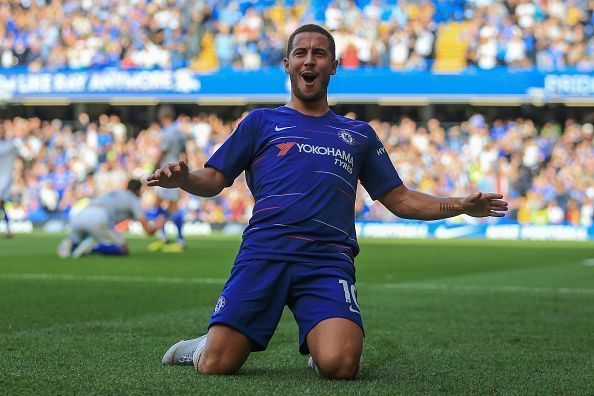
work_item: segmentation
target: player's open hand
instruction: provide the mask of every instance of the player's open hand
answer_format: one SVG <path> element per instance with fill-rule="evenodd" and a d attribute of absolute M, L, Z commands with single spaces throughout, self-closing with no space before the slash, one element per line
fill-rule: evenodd
<path fill-rule="evenodd" d="M 508 203 L 502 199 L 504 195 L 493 193 L 484 193 L 478 192 L 467 197 L 462 200 L 462 206 L 464 213 L 473 217 L 503 217 L 508 209 Z"/>
<path fill-rule="evenodd" d="M 187 181 L 189 173 L 189 169 L 187 165 L 184 161 L 180 161 L 177 163 L 171 163 L 163 167 L 158 169 L 152 174 L 147 177 L 147 186 L 157 186 L 167 188 L 173 188 L 182 187 Z"/>

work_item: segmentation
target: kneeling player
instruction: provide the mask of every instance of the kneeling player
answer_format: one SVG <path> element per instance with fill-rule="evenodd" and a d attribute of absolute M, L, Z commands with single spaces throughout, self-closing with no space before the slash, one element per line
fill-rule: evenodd
<path fill-rule="evenodd" d="M 58 248 L 58 256 L 63 258 L 68 257 L 77 258 L 90 253 L 97 253 L 105 255 L 128 255 L 128 244 L 121 235 L 114 230 L 115 224 L 127 219 L 139 220 L 145 232 L 150 235 L 162 227 L 166 219 L 162 217 L 157 218 L 154 224 L 149 223 L 145 216 L 139 197 L 142 185 L 139 180 L 131 179 L 126 190 L 112 191 L 93 199 L 85 209 L 73 216 L 70 220 L 70 234 L 60 244 Z"/>
<path fill-rule="evenodd" d="M 213 311 L 207 335 L 173 344 L 162 358 L 164 364 L 191 364 L 200 374 L 231 374 L 239 370 L 251 352 L 265 350 L 286 305 L 292 310 L 299 329 L 299 353 L 310 354 L 309 365 L 328 379 L 353 379 L 360 373 L 363 344 L 363 326 L 356 294 L 354 260 L 359 251 L 355 230 L 354 207 L 358 179 L 373 199 L 379 200 L 389 211 L 402 218 L 433 220 L 464 214 L 477 217 L 502 217 L 508 206 L 500 194 L 479 192 L 466 197 L 439 198 L 407 189 L 398 175 L 387 151 L 369 124 L 339 116 L 328 108 L 327 87 L 338 66 L 334 40 L 329 32 L 316 25 L 304 25 L 291 35 L 284 64 L 291 81 L 291 99 L 286 106 L 252 111 L 207 162 L 205 168 L 191 172 L 183 161 L 159 169 L 147 179 L 150 187 L 181 188 L 194 195 L 209 197 L 219 193 L 245 171 L 248 185 L 254 196 L 254 209 L 230 276 Z"/>

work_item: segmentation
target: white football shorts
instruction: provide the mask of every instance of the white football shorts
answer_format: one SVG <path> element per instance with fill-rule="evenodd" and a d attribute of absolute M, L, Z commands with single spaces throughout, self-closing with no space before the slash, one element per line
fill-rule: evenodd
<path fill-rule="evenodd" d="M 80 242 L 88 236 L 92 236 L 99 243 L 125 245 L 125 239 L 113 229 L 113 225 L 110 222 L 107 212 L 102 208 L 94 206 L 88 206 L 80 212 L 73 216 L 70 221 L 71 233 L 72 239 Z"/>
<path fill-rule="evenodd" d="M 180 189 L 179 188 L 167 189 L 169 188 L 156 187 L 156 193 L 158 197 L 164 200 L 171 201 L 179 201 L 181 197 Z"/>

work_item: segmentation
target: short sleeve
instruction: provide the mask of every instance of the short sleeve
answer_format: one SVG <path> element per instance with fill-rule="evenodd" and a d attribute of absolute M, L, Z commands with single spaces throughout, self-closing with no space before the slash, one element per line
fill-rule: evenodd
<path fill-rule="evenodd" d="M 220 171 L 228 180 L 230 186 L 233 182 L 248 166 L 253 160 L 255 153 L 256 139 L 259 129 L 259 116 L 257 111 L 252 111 L 241 121 L 237 127 L 206 163 L 205 166 L 214 168 Z"/>
<path fill-rule="evenodd" d="M 362 167 L 359 178 L 363 186 L 374 200 L 403 183 L 394 167 L 384 146 L 375 132 L 369 126 L 369 143 L 367 151 L 364 157 Z"/>

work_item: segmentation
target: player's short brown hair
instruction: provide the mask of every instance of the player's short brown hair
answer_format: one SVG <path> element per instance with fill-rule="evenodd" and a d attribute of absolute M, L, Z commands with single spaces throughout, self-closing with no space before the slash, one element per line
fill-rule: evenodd
<path fill-rule="evenodd" d="M 136 194 L 140 192 L 142 185 L 142 183 L 137 179 L 130 179 L 127 186 L 127 189 Z"/>
<path fill-rule="evenodd" d="M 286 56 L 289 57 L 290 53 L 293 48 L 293 42 L 296 35 L 300 33 L 307 32 L 312 32 L 319 33 L 327 37 L 329 43 L 330 51 L 332 55 L 332 60 L 335 60 L 336 58 L 335 42 L 332 34 L 322 27 L 318 25 L 314 24 L 306 24 L 296 29 L 290 36 L 288 40 Z"/>

